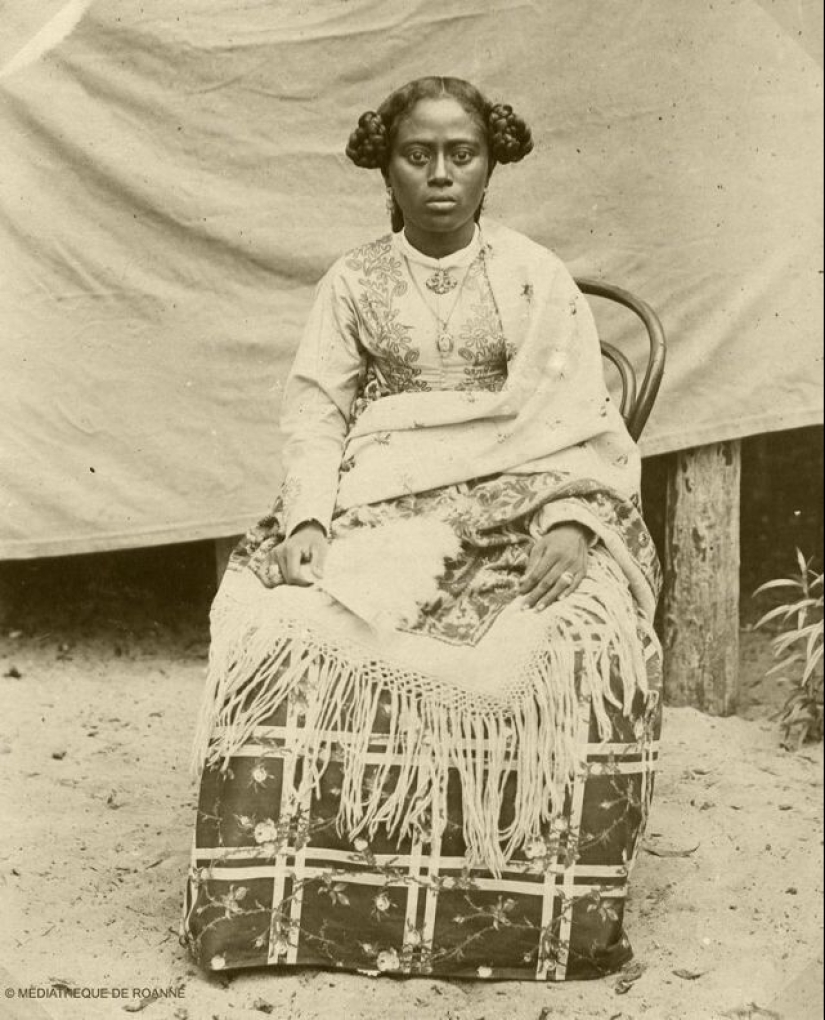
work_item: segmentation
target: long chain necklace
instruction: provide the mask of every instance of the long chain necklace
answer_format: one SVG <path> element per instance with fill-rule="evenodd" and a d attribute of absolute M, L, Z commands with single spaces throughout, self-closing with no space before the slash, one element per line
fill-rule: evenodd
<path fill-rule="evenodd" d="M 409 274 L 422 302 L 435 319 L 437 327 L 437 348 L 442 355 L 447 355 L 451 353 L 454 347 L 454 340 L 449 331 L 449 323 L 458 304 L 464 287 L 475 259 L 467 267 L 460 283 L 448 274 L 447 270 L 440 269 L 425 281 L 426 286 L 440 296 L 452 290 L 457 288 L 454 300 L 446 316 L 441 316 L 430 304 L 416 276 L 409 258 L 405 255 Z M 443 274 L 450 282 L 448 286 L 439 289 L 431 283 L 438 274 Z"/>

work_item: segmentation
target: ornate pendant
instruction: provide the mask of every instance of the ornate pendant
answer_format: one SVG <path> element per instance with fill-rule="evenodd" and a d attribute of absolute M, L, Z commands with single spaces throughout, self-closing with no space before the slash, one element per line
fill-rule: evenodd
<path fill-rule="evenodd" d="M 446 355 L 451 353 L 453 349 L 454 343 L 452 336 L 445 330 L 439 332 L 437 340 L 437 346 L 440 353 Z"/>
<path fill-rule="evenodd" d="M 448 271 L 444 269 L 439 269 L 426 279 L 425 283 L 426 287 L 438 295 L 442 295 L 451 292 L 457 285 L 457 280 L 450 276 Z"/>

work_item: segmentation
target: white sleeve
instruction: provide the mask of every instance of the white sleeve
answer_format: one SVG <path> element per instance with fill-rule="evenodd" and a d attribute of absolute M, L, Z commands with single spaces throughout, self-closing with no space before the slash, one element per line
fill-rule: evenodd
<path fill-rule="evenodd" d="M 583 526 L 588 532 L 588 548 L 593 549 L 600 539 L 594 526 L 596 522 L 593 515 L 589 513 L 574 500 L 559 500 L 561 501 L 547 503 L 537 511 L 530 522 L 529 529 L 531 536 L 536 539 L 548 534 L 553 528 L 559 525 L 574 523 Z"/>
<path fill-rule="evenodd" d="M 336 500 L 340 465 L 352 402 L 355 396 L 362 363 L 362 353 L 358 340 L 358 317 L 350 294 L 334 266 L 319 283 L 310 315 L 286 384 L 281 411 L 281 429 L 284 439 L 282 457 L 285 474 L 284 489 L 285 530 L 288 536 L 302 521 L 315 519 L 328 531 Z"/>

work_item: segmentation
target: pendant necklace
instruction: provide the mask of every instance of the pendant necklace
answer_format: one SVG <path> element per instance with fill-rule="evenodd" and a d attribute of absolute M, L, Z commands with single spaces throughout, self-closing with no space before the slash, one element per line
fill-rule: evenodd
<path fill-rule="evenodd" d="M 457 282 L 449 273 L 446 269 L 439 268 L 425 280 L 426 287 L 440 297 L 452 290 L 457 286 Z"/>
<path fill-rule="evenodd" d="M 443 295 L 457 288 L 455 298 L 446 317 L 442 317 L 430 304 L 418 281 L 409 258 L 405 255 L 409 274 L 418 293 L 427 309 L 433 315 L 437 325 L 437 335 L 436 344 L 439 351 L 443 356 L 451 353 L 454 347 L 454 340 L 448 329 L 450 320 L 456 308 L 474 260 L 467 267 L 460 283 L 444 269 L 439 269 L 425 280 L 425 286 L 439 296 Z"/>

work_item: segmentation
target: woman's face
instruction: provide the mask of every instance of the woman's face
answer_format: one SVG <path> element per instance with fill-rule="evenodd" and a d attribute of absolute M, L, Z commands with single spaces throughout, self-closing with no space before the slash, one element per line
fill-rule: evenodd
<path fill-rule="evenodd" d="M 403 213 L 407 238 L 422 250 L 433 249 L 433 254 L 445 254 L 470 242 L 473 233 L 475 213 L 482 200 L 489 176 L 489 161 L 485 134 L 474 118 L 452 97 L 419 100 L 399 124 L 388 167 L 387 180 Z"/>

